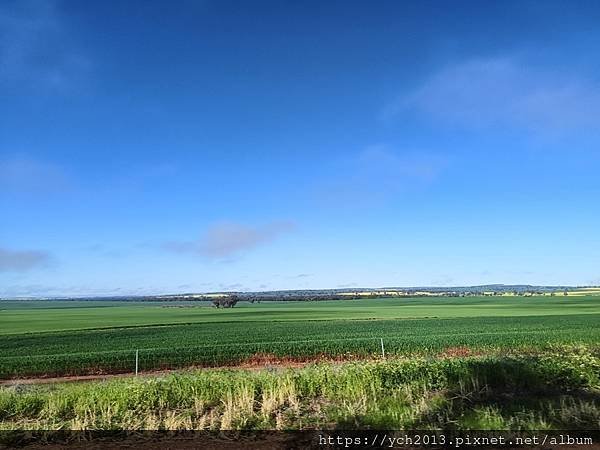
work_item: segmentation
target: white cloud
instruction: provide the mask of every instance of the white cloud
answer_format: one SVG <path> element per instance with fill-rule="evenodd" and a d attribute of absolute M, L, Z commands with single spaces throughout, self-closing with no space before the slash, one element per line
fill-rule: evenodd
<path fill-rule="evenodd" d="M 169 250 L 180 253 L 192 253 L 199 254 L 214 259 L 219 259 L 231 257 L 243 252 L 271 242 L 283 234 L 292 230 L 294 226 L 293 222 L 286 221 L 284 222 L 274 222 L 260 226 L 249 226 L 232 222 L 223 222 L 215 224 L 208 229 L 199 241 L 175 241 L 166 243 L 164 247 Z"/>
<path fill-rule="evenodd" d="M 493 127 L 512 127 L 546 136 L 600 127 L 600 83 L 596 80 L 587 79 L 579 75 L 549 70 L 521 63 L 515 58 L 493 58 L 473 60 L 447 67 L 434 74 L 415 90 L 405 95 L 386 109 L 385 114 L 387 118 L 406 113 L 416 113 L 450 125 L 474 129 Z"/>
<path fill-rule="evenodd" d="M 0 248 L 0 272 L 6 272 L 10 271 L 19 272 L 23 272 L 48 265 L 51 260 L 51 256 L 48 252 L 37 250 L 13 250 L 5 248 Z"/>

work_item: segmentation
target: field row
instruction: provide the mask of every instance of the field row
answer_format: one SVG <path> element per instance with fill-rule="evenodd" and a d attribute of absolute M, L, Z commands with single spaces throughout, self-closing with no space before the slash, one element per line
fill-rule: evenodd
<path fill-rule="evenodd" d="M 462 347 L 485 350 L 497 349 L 538 348 L 558 344 L 600 344 L 600 332 L 597 315 L 583 314 L 566 316 L 492 317 L 452 319 L 386 320 L 357 320 L 237 323 L 213 323 L 120 329 L 88 330 L 4 336 L 0 343 L 0 378 L 42 375 L 59 375 L 116 372 L 132 372 L 135 367 L 135 351 L 139 350 L 139 369 L 146 370 L 192 366 L 214 366 L 240 363 L 258 354 L 267 354 L 282 358 L 301 358 L 319 355 L 337 356 L 346 355 L 377 355 L 381 353 L 380 339 L 384 340 L 386 354 L 390 355 L 439 352 L 449 348 Z"/>

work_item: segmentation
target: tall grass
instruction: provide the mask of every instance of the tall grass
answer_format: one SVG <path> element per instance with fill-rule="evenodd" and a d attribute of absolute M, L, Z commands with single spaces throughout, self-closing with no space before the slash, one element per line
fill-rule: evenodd
<path fill-rule="evenodd" d="M 198 429 L 369 428 L 508 429 L 579 428 L 596 429 L 600 427 L 600 356 L 587 346 L 559 348 L 539 355 L 502 357 L 419 358 L 347 363 L 339 365 L 319 364 L 296 370 L 272 371 L 215 370 L 153 378 L 131 378 L 100 382 L 46 386 L 20 386 L 0 389 L 0 422 L 3 429 Z"/>

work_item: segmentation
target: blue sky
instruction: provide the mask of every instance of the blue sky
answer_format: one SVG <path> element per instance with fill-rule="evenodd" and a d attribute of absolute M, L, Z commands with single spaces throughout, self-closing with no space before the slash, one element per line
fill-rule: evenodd
<path fill-rule="evenodd" d="M 459 285 L 493 283 L 600 284 L 600 27 L 600 5 L 593 1 L 563 2 L 351 2 L 108 1 L 100 2 L 8 0 L 0 3 L 0 296 L 131 294 L 225 290 L 254 290 L 370 286 Z"/>

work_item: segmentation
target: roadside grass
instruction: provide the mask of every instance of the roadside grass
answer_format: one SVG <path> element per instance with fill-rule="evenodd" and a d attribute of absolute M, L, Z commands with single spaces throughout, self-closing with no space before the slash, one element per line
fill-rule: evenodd
<path fill-rule="evenodd" d="M 340 364 L 314 364 L 301 369 L 248 371 L 242 370 L 224 370 L 202 371 L 151 378 L 129 378 L 100 382 L 0 388 L 0 428 L 38 430 L 74 429 L 92 430 L 193 429 L 225 430 L 234 429 L 454 429 L 458 430 L 473 429 L 600 429 L 600 353 L 597 347 L 579 345 L 575 346 L 558 346 L 538 354 L 505 356 L 497 355 L 480 356 L 391 358 L 386 360 L 357 361 Z"/>

